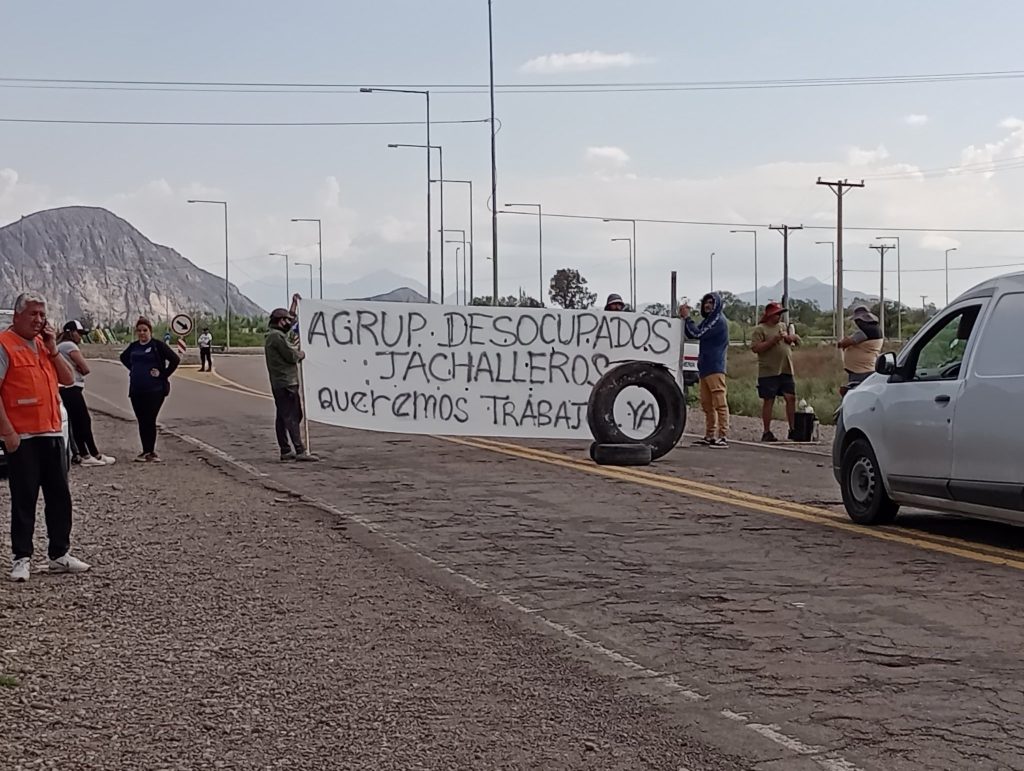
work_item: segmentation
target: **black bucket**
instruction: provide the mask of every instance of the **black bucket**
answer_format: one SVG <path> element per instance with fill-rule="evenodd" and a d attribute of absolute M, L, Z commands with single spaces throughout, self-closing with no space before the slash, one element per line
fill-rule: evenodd
<path fill-rule="evenodd" d="M 801 442 L 810 442 L 813 438 L 816 419 L 815 414 L 811 413 L 798 412 L 795 416 L 794 431 L 794 441 Z"/>

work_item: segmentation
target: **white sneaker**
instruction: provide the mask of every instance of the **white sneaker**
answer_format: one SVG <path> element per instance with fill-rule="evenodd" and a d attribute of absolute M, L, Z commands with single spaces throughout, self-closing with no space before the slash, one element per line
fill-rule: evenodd
<path fill-rule="evenodd" d="M 57 573 L 80 573 L 89 570 L 91 566 L 68 553 L 55 560 L 50 560 L 49 565 L 50 572 Z"/>
<path fill-rule="evenodd" d="M 102 454 L 96 458 L 105 465 L 112 465 L 116 463 L 116 458 Z"/>
<path fill-rule="evenodd" d="M 98 467 L 106 465 L 103 461 L 97 458 L 90 456 L 83 456 L 80 463 L 81 467 Z"/>
<path fill-rule="evenodd" d="M 10 574 L 10 580 L 17 582 L 25 582 L 29 580 L 30 574 L 30 558 L 20 558 L 12 560 L 12 568 Z"/>

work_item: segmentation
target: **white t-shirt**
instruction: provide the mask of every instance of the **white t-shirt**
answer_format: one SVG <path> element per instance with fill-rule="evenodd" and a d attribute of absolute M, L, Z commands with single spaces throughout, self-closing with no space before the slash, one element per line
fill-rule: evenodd
<path fill-rule="evenodd" d="M 210 347 L 212 343 L 212 335 L 209 333 L 204 333 L 199 336 L 198 341 L 199 347 L 204 348 Z"/>
<path fill-rule="evenodd" d="M 65 386 L 61 385 L 60 388 L 75 387 L 85 388 L 85 377 L 80 373 L 71 357 L 72 353 L 80 350 L 78 345 L 71 341 L 63 341 L 58 344 L 57 349 L 73 371 L 75 380 L 73 386 Z"/>

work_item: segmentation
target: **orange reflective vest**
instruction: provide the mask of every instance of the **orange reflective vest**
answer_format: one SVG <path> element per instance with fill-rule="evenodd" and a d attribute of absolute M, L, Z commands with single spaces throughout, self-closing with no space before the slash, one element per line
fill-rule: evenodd
<path fill-rule="evenodd" d="M 0 388 L 0 399 L 15 432 L 21 435 L 49 433 L 60 433 L 62 426 L 56 370 L 46 353 L 42 338 L 36 338 L 35 343 L 38 354 L 31 348 L 26 340 L 12 330 L 8 329 L 0 333 L 0 345 L 7 355 L 8 368 Z"/>

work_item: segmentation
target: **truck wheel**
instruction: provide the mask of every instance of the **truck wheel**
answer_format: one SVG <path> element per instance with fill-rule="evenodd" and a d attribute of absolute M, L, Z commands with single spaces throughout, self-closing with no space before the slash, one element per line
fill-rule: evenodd
<path fill-rule="evenodd" d="M 840 472 L 840 484 L 844 505 L 851 520 L 861 525 L 880 525 L 892 523 L 900 507 L 887 495 L 878 462 L 870 443 L 865 439 L 857 439 L 851 443 L 842 456 Z"/>
<path fill-rule="evenodd" d="M 594 386 L 588 403 L 587 422 L 596 443 L 606 445 L 642 444 L 650 447 L 652 459 L 662 457 L 674 448 L 684 432 L 686 421 L 685 399 L 676 379 L 664 366 L 649 362 L 634 361 L 621 364 L 607 371 Z M 643 388 L 651 394 L 658 406 L 659 414 L 658 424 L 648 437 L 638 440 L 628 436 L 619 428 L 614 416 L 614 408 L 618 395 L 625 389 L 632 386 Z"/>
<path fill-rule="evenodd" d="M 649 465 L 652 460 L 651 448 L 645 444 L 634 443 L 620 444 L 608 444 L 594 443 L 591 447 L 591 456 L 598 465 L 625 466 L 642 466 Z"/>

